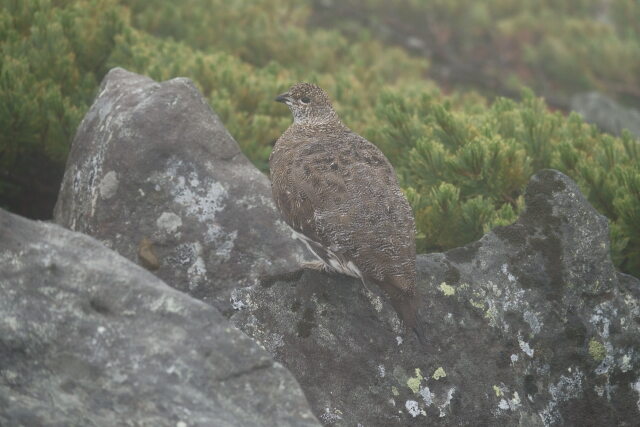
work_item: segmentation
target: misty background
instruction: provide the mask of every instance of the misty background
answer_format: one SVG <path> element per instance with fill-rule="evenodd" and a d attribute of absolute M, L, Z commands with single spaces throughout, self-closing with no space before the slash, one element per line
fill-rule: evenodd
<path fill-rule="evenodd" d="M 248 157 L 261 170 L 268 174 L 267 159 L 274 141 L 290 123 L 290 113 L 272 99 L 296 81 L 313 81 L 328 91 L 346 124 L 378 145 L 392 161 L 417 218 L 419 252 L 444 250 L 473 241 L 495 226 L 512 223 L 523 209 L 522 191 L 531 175 L 542 168 L 556 168 L 574 179 L 592 204 L 611 221 L 612 256 L 620 270 L 640 276 L 640 2 L 633 0 L 566 0 L 562 1 L 472 0 L 344 0 L 263 0 L 255 1 L 189 0 L 178 2 L 167 0 L 0 0 L 0 207 L 30 218 L 50 220 L 74 133 L 97 93 L 102 77 L 116 65 L 161 81 L 182 75 L 193 80 Z"/>

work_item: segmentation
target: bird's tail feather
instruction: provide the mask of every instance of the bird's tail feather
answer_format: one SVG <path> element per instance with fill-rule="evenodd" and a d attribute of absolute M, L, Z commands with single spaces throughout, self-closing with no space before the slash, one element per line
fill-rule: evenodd
<path fill-rule="evenodd" d="M 420 300 L 419 296 L 415 288 L 408 290 L 403 289 L 397 286 L 391 281 L 380 281 L 372 280 L 367 282 L 373 282 L 386 293 L 394 309 L 399 316 L 406 328 L 413 331 L 416 335 L 421 344 L 426 345 L 427 341 L 423 331 L 423 326 L 419 320 L 418 311 Z"/>

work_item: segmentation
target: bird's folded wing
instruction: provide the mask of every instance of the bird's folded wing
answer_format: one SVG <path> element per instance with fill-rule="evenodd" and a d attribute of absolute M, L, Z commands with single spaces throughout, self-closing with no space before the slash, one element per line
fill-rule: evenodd
<path fill-rule="evenodd" d="M 274 197 L 286 221 L 294 230 L 327 247 L 343 247 L 353 246 L 354 231 L 358 230 L 358 236 L 363 238 L 374 231 L 371 227 L 377 223 L 388 221 L 398 197 L 392 190 L 397 187 L 393 170 L 380 151 L 372 144 L 357 135 L 351 134 L 358 140 L 349 145 L 333 141 L 316 140 L 301 144 L 291 160 L 290 166 L 279 176 L 273 178 L 280 180 L 274 188 Z"/>
<path fill-rule="evenodd" d="M 318 188 L 323 184 L 317 181 L 324 179 L 315 168 L 306 175 L 302 169 L 292 168 L 284 179 L 286 179 L 286 184 L 274 189 L 274 198 L 285 221 L 292 229 L 314 241 L 328 247 L 332 244 L 326 230 L 321 224 L 329 212 L 325 198 L 327 191 Z"/>

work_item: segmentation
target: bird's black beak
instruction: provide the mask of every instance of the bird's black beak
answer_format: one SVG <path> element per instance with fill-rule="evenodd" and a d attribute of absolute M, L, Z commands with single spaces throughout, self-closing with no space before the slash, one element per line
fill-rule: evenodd
<path fill-rule="evenodd" d="M 276 97 L 275 100 L 277 102 L 286 103 L 291 100 L 289 93 L 283 93 Z"/>

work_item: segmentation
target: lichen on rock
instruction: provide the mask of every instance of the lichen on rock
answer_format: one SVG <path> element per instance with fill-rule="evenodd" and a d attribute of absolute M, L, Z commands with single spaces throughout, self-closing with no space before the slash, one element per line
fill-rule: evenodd
<path fill-rule="evenodd" d="M 289 228 L 279 219 L 270 201 L 269 183 L 247 160 L 195 88 L 184 78 L 159 84 L 120 69 L 108 73 L 101 91 L 75 138 L 56 212 L 57 222 L 99 238 L 128 259 L 135 260 L 138 241 L 148 236 L 158 260 L 157 275 L 172 286 L 221 309 L 237 327 L 261 343 L 298 380 L 317 417 L 327 425 L 409 426 L 414 425 L 633 425 L 640 416 L 638 398 L 640 391 L 640 281 L 616 271 L 609 256 L 609 231 L 606 218 L 596 212 L 573 181 L 556 170 L 541 170 L 530 179 L 524 198 L 526 209 L 514 224 L 497 227 L 472 244 L 444 252 L 417 256 L 419 323 L 426 337 L 426 346 L 405 331 L 385 296 L 367 292 L 356 279 L 296 269 L 306 254 L 291 241 Z M 274 272 L 286 273 L 265 281 L 260 279 Z"/>

